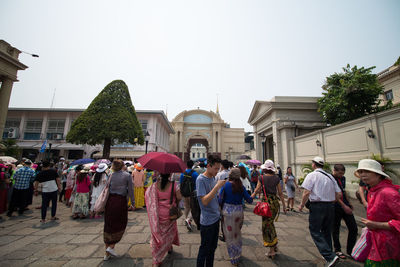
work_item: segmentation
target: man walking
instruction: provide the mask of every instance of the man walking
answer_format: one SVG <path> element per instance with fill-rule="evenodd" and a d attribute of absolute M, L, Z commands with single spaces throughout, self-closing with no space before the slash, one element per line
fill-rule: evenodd
<path fill-rule="evenodd" d="M 341 198 L 341 191 L 333 177 L 329 174 L 322 170 L 325 161 L 320 157 L 315 157 L 312 161 L 312 167 L 314 171 L 307 175 L 302 185 L 304 189 L 301 203 L 299 207 L 300 212 L 304 208 L 305 204 L 308 199 L 310 200 L 309 228 L 311 236 L 320 253 L 327 262 L 326 266 L 330 267 L 335 265 L 340 258 L 332 251 L 332 239 L 331 234 L 334 217 L 334 200 Z"/>
<path fill-rule="evenodd" d="M 190 203 L 192 195 L 192 194 L 196 189 L 196 180 L 198 176 L 198 174 L 196 171 L 192 170 L 194 163 L 192 160 L 188 160 L 187 163 L 187 169 L 181 174 L 180 179 L 180 190 L 183 197 L 184 203 L 184 208 L 185 222 L 184 222 L 187 228 L 190 233 L 193 229 L 192 228 L 192 219 Z"/>
<path fill-rule="evenodd" d="M 215 179 L 215 176 L 219 171 L 221 163 L 221 159 L 213 155 L 209 155 L 207 161 L 207 166 L 206 171 L 198 176 L 196 183 L 198 201 L 199 201 L 201 211 L 200 220 L 200 224 L 201 244 L 199 248 L 197 259 L 197 267 L 202 267 L 206 266 L 208 267 L 213 266 L 214 256 L 218 241 L 220 213 L 220 209 L 217 198 L 217 194 L 219 190 L 226 182 L 226 180 L 219 180 Z"/>
<path fill-rule="evenodd" d="M 343 164 L 334 164 L 333 175 L 342 193 L 342 197 L 335 202 L 335 213 L 333 229 L 332 234 L 335 252 L 340 258 L 345 259 L 346 257 L 341 251 L 341 246 L 339 238 L 340 232 L 341 220 L 343 219 L 348 229 L 348 234 L 346 252 L 350 256 L 357 239 L 358 231 L 357 225 L 353 213 L 353 208 L 348 199 L 345 191 L 346 179 L 344 175 L 345 171 L 345 168 Z"/>
<path fill-rule="evenodd" d="M 35 175 L 35 171 L 32 169 L 30 167 L 32 163 L 29 159 L 26 159 L 23 167 L 16 171 L 13 178 L 14 178 L 15 182 L 9 207 L 7 215 L 9 217 L 11 217 L 13 212 L 16 207 L 18 207 L 18 211 L 19 215 L 22 215 L 27 205 L 29 196 L 29 190 L 31 181 L 33 182 Z"/>
<path fill-rule="evenodd" d="M 56 216 L 57 204 L 57 191 L 61 191 L 61 185 L 58 173 L 55 169 L 50 169 L 50 162 L 46 161 L 42 163 L 42 170 L 36 177 L 34 185 L 35 191 L 35 195 L 37 195 L 37 189 L 40 182 L 42 185 L 42 194 L 41 217 L 41 222 L 45 224 L 46 218 L 47 208 L 48 208 L 50 201 L 52 201 L 51 210 L 51 220 L 59 220 Z"/>

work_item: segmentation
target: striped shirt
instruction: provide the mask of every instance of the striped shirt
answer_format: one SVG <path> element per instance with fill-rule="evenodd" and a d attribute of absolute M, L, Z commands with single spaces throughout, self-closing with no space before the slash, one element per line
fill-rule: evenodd
<path fill-rule="evenodd" d="M 30 186 L 30 182 L 34 180 L 35 175 L 35 171 L 32 169 L 28 167 L 24 166 L 15 172 L 14 177 L 15 181 L 14 188 L 17 189 L 28 189 Z"/>

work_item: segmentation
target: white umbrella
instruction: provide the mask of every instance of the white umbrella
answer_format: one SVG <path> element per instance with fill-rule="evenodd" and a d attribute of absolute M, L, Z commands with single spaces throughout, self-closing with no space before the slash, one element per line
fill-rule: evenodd
<path fill-rule="evenodd" d="M 12 163 L 18 162 L 16 161 L 18 160 L 14 158 L 9 156 L 0 156 L 0 160 L 1 160 L 7 164 Z"/>

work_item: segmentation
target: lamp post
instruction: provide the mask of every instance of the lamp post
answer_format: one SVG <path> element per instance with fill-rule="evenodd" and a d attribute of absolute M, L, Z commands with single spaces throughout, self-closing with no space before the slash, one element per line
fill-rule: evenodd
<path fill-rule="evenodd" d="M 262 151 L 262 162 L 265 162 L 265 146 L 266 138 L 267 138 L 263 132 L 260 136 L 261 137 Z"/>
<path fill-rule="evenodd" d="M 149 139 L 150 135 L 148 132 L 149 131 L 146 131 L 145 136 L 145 154 L 147 154 L 148 148 Z"/>

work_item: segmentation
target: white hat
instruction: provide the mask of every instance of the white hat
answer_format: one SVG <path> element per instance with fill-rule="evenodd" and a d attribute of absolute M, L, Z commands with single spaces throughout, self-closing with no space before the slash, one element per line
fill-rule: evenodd
<path fill-rule="evenodd" d="M 106 163 L 101 163 L 98 165 L 98 169 L 97 167 L 96 172 L 104 172 L 108 167 Z"/>
<path fill-rule="evenodd" d="M 82 169 L 84 170 L 81 170 L 81 173 L 89 173 L 90 169 L 91 168 L 86 166 Z"/>
<path fill-rule="evenodd" d="M 266 160 L 264 164 L 262 166 L 261 164 L 261 169 L 262 169 L 265 170 L 263 169 L 269 170 L 274 172 L 276 171 L 275 169 L 274 162 L 271 160 Z"/>
<path fill-rule="evenodd" d="M 390 178 L 389 175 L 388 175 L 382 171 L 382 167 L 380 163 L 374 160 L 370 159 L 363 159 L 359 161 L 358 166 L 358 167 L 354 173 L 358 178 L 359 176 L 358 171 L 361 170 L 365 170 L 373 172 L 384 176 L 388 178 Z"/>
<path fill-rule="evenodd" d="M 66 158 L 62 157 L 61 156 L 60 161 L 65 161 L 65 159 Z"/>
<path fill-rule="evenodd" d="M 320 165 L 324 165 L 325 162 L 324 162 L 323 158 L 322 158 L 318 156 L 314 157 L 312 161 Z"/>

